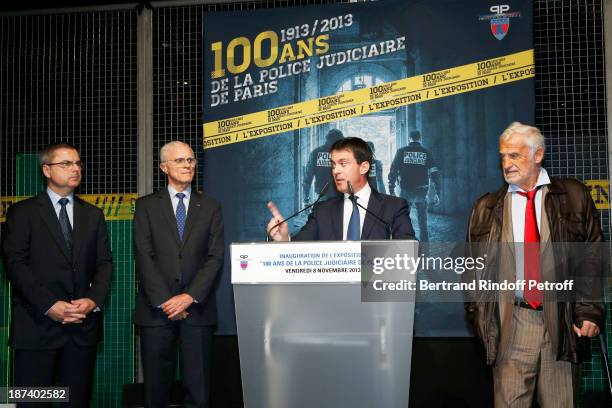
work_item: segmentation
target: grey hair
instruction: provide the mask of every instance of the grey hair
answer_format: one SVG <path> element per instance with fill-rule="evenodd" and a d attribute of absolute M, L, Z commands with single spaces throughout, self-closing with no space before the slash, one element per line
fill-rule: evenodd
<path fill-rule="evenodd" d="M 539 129 L 535 127 L 523 124 L 519 122 L 512 122 L 499 137 L 499 142 L 507 142 L 510 138 L 516 134 L 520 135 L 522 139 L 528 147 L 532 156 L 539 148 L 545 149 L 545 140 Z"/>
<path fill-rule="evenodd" d="M 184 146 L 191 148 L 189 145 L 183 142 L 179 141 L 170 141 L 161 147 L 159 154 L 160 156 L 160 162 L 163 162 L 167 160 L 167 157 L 168 153 L 173 147 Z"/>

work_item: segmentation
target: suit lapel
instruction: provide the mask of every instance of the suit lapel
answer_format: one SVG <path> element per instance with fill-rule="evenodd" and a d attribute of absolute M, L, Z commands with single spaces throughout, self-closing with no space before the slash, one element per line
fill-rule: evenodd
<path fill-rule="evenodd" d="M 177 244 L 181 247 L 181 242 L 178 235 L 178 231 L 177 226 L 176 219 L 172 205 L 171 199 L 167 189 L 163 189 L 158 192 L 158 198 L 160 202 L 160 208 L 164 218 L 165 218 L 169 228 Z"/>
<path fill-rule="evenodd" d="M 75 197 L 73 203 L 73 224 L 72 226 L 73 258 L 76 259 L 82 247 L 83 239 L 84 234 L 87 229 L 87 224 L 88 220 L 86 216 L 83 202 L 79 199 Z"/>
<path fill-rule="evenodd" d="M 198 217 L 202 204 L 202 194 L 198 192 L 192 190 L 191 197 L 190 197 L 185 227 L 182 244 L 186 243 L 189 237 L 191 231 Z"/>
<path fill-rule="evenodd" d="M 334 205 L 333 215 L 331 216 L 332 222 L 332 226 L 333 236 L 332 240 L 343 240 L 343 230 L 344 208 L 344 197 L 336 200 L 337 201 Z M 337 214 L 340 216 L 332 216 Z"/>
<path fill-rule="evenodd" d="M 71 261 L 68 251 L 61 229 L 58 218 L 53 207 L 51 200 L 46 192 L 44 192 L 39 194 L 37 198 L 39 206 L 39 213 L 46 225 L 61 251 L 68 261 Z"/>
<path fill-rule="evenodd" d="M 381 199 L 374 189 L 372 189 L 367 207 L 369 211 L 375 214 L 381 214 Z M 362 230 L 361 239 L 365 240 L 369 239 L 370 233 L 375 223 L 379 223 L 381 222 L 375 219 L 368 213 L 366 213 Z"/>

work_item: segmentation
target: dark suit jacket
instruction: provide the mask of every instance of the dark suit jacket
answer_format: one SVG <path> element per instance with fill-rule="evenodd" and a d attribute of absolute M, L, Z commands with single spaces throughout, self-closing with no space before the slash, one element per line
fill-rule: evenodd
<path fill-rule="evenodd" d="M 183 241 L 179 239 L 176 220 L 168 190 L 164 189 L 155 193 L 137 199 L 134 220 L 134 237 L 136 268 L 140 281 L 134 316 L 135 323 L 144 326 L 160 326 L 172 323 L 158 306 L 173 296 L 186 292 L 198 302 L 191 305 L 187 310 L 190 314 L 184 323 L 194 325 L 213 325 L 217 322 L 214 285 L 223 264 L 224 248 L 222 211 L 219 203 L 201 193 L 192 191 L 189 203 Z"/>
<path fill-rule="evenodd" d="M 344 196 L 329 200 L 316 205 L 310 215 L 306 224 L 292 239 L 296 241 L 325 240 L 343 240 L 343 224 Z M 409 215 L 409 208 L 407 203 L 404 199 L 379 193 L 373 189 L 367 206 L 368 210 L 379 216 L 390 226 L 394 239 L 414 239 L 415 235 Z M 370 214 L 366 213 L 361 238 L 363 240 L 380 240 L 389 238 L 386 226 Z"/>
<path fill-rule="evenodd" d="M 71 338 L 79 345 L 95 345 L 102 337 L 102 318 L 100 312 L 91 312 L 82 324 L 61 324 L 44 315 L 57 300 L 68 301 L 84 297 L 91 298 L 101 309 L 110 290 L 113 270 L 113 264 L 104 216 L 100 209 L 83 201 L 75 196 L 73 218 L 73 255 L 71 259 L 62 234 L 58 218 L 47 193 L 43 192 L 37 196 L 12 205 L 7 214 L 4 244 L 4 251 L 7 275 L 13 286 L 11 332 L 11 345 L 18 349 L 49 349 L 60 348 Z"/>

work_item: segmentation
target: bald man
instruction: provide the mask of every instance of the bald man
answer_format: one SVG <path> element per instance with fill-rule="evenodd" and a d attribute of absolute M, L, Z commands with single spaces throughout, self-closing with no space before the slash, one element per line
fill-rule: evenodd
<path fill-rule="evenodd" d="M 160 169 L 167 177 L 167 188 L 137 200 L 134 218 L 134 233 L 136 268 L 140 282 L 134 318 L 135 323 L 139 326 L 141 335 L 146 407 L 168 407 L 170 387 L 173 380 L 177 344 L 180 345 L 181 375 L 183 386 L 185 407 L 209 407 L 209 369 L 213 329 L 217 319 L 214 285 L 223 265 L 224 249 L 222 212 L 218 202 L 191 188 L 197 162 L 193 150 L 185 143 L 174 141 L 163 146 L 160 151 Z"/>

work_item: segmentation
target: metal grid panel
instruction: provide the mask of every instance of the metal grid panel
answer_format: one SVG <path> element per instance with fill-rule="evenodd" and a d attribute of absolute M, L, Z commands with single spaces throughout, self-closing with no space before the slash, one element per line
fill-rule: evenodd
<path fill-rule="evenodd" d="M 136 191 L 136 16 L 133 11 L 97 12 L 0 17 L 0 126 L 2 137 L 0 143 L 0 193 L 2 197 L 35 195 L 42 190 L 44 183 L 38 167 L 36 152 L 49 143 L 59 141 L 69 142 L 77 146 L 85 163 L 84 178 L 78 193 L 87 194 L 131 193 Z M 117 406 L 120 400 L 122 383 L 133 381 L 133 338 L 131 316 L 134 294 L 134 275 L 131 251 L 131 221 L 109 221 L 108 225 L 116 268 L 112 293 L 105 307 L 105 340 L 99 348 L 93 406 Z M 1 362 L 0 385 L 7 385 L 11 371 L 7 361 L 6 335 L 8 331 L 8 285 L 3 277 L 1 314 L 0 349 Z"/>
<path fill-rule="evenodd" d="M 583 180 L 609 180 L 608 168 L 608 145 L 603 27 L 603 5 L 601 0 L 557 1 L 535 0 L 534 5 L 534 36 L 536 56 L 536 123 L 547 139 L 547 155 L 545 165 L 552 175 L 577 178 Z M 601 360 L 599 342 L 592 340 L 593 358 L 582 366 L 582 390 L 604 390 L 606 381 Z M 610 210 L 601 210 L 601 215 L 606 241 L 610 236 Z M 608 303 L 608 320 L 606 324 L 608 344 L 612 344 L 610 316 L 612 309 Z"/>
<path fill-rule="evenodd" d="M 536 120 L 548 140 L 547 168 L 555 175 L 577 177 L 583 179 L 607 179 L 608 169 L 605 80 L 602 15 L 602 4 L 600 0 L 590 1 L 535 1 L 534 32 L 537 70 L 536 103 Z"/>
<path fill-rule="evenodd" d="M 201 136 L 201 125 L 202 111 L 201 94 L 203 69 L 201 40 L 202 34 L 202 6 L 190 7 L 155 9 L 153 17 L 153 155 L 155 168 L 159 167 L 159 149 L 167 142 L 173 140 L 181 140 L 191 145 L 201 164 L 203 155 Z M 155 190 L 162 188 L 166 183 L 163 172 L 154 172 L 153 185 Z M 196 173 L 194 186 L 201 186 L 201 170 Z"/>
<path fill-rule="evenodd" d="M 12 152 L 36 152 L 47 144 L 58 140 L 77 144 L 86 163 L 84 180 L 79 192 L 85 194 L 135 191 L 136 182 L 135 159 L 136 110 L 134 104 L 136 94 L 135 63 L 135 12 L 115 12 L 70 14 L 47 16 L 18 16 L 1 18 L 2 32 L 2 151 L 10 162 L 2 161 L 3 177 L 0 192 L 3 196 L 15 194 L 15 158 Z"/>

